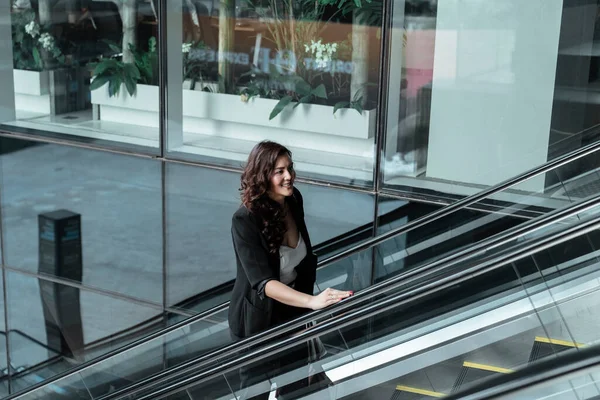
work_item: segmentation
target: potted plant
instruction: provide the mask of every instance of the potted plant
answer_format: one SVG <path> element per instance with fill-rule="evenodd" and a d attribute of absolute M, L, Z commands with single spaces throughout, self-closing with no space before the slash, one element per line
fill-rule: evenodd
<path fill-rule="evenodd" d="M 72 63 L 72 58 L 65 55 L 69 50 L 69 46 L 59 41 L 46 26 L 40 24 L 36 18 L 35 12 L 30 8 L 11 14 L 11 22 L 13 45 L 13 69 L 15 100 L 16 111 L 45 115 L 54 115 L 85 108 L 84 81 L 84 71 Z M 71 85 L 75 81 L 78 85 Z M 74 93 L 68 89 L 73 88 Z"/>
<path fill-rule="evenodd" d="M 126 121 L 131 124 L 146 126 L 158 126 L 158 103 L 159 99 L 158 84 L 158 60 L 156 38 L 152 37 L 148 41 L 148 50 L 142 50 L 130 43 L 128 53 L 132 55 L 134 62 L 125 62 L 125 53 L 115 44 L 110 45 L 114 52 L 115 56 L 102 58 L 98 63 L 92 64 L 92 81 L 90 86 L 92 103 L 94 110 L 94 119 L 119 122 Z M 148 118 L 150 112 L 157 115 L 156 117 Z"/>
<path fill-rule="evenodd" d="M 211 71 L 211 66 L 198 54 L 210 49 L 201 41 L 196 43 L 185 43 L 182 45 L 183 67 L 183 90 L 192 90 L 212 92 L 219 92 L 219 84 L 218 79 L 211 79 L 210 75 L 216 75 L 217 71 Z"/>

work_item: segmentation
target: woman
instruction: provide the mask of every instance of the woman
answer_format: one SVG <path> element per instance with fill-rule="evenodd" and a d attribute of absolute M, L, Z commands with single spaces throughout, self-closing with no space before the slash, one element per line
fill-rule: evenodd
<path fill-rule="evenodd" d="M 293 186 L 296 175 L 293 168 L 291 152 L 283 146 L 267 140 L 255 145 L 249 156 L 247 164 L 241 178 L 241 189 L 242 205 L 234 214 L 232 220 L 232 235 L 237 265 L 237 274 L 229 309 L 229 326 L 234 339 L 244 338 L 296 317 L 308 311 L 321 309 L 348 297 L 353 293 L 328 288 L 315 297 L 313 291 L 316 275 L 316 261 L 304 219 L 303 201 L 300 192 Z M 242 375 L 242 386 L 245 379 Z"/>

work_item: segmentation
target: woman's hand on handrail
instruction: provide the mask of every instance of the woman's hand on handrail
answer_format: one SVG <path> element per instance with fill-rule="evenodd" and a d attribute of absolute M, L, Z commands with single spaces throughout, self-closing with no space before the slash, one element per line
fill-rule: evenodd
<path fill-rule="evenodd" d="M 336 303 L 352 295 L 354 293 L 350 291 L 342 291 L 330 288 L 328 288 L 316 296 L 312 296 L 295 290 L 277 280 L 270 280 L 265 286 L 265 294 L 272 299 L 291 306 L 316 310 L 321 309 Z"/>

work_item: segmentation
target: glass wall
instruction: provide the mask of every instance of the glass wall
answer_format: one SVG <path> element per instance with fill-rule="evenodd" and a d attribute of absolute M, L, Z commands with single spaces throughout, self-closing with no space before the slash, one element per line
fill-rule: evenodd
<path fill-rule="evenodd" d="M 600 0 L 384 0 L 181 0 L 49 1 L 16 0 L 0 4 L 0 83 L 7 94 L 0 99 L 0 162 L 1 262 L 8 289 L 0 320 L 9 344 L 0 337 L 0 369 L 5 374 L 0 390 L 14 391 L 152 331 L 227 301 L 235 270 L 230 231 L 231 216 L 240 204 L 238 189 L 241 169 L 251 148 L 260 140 L 271 139 L 291 147 L 305 206 L 306 220 L 316 252 L 322 259 L 380 233 L 402 226 L 447 204 L 599 139 L 598 103 Z M 432 242 L 459 235 L 477 237 L 492 208 L 479 207 L 483 216 L 465 213 L 461 219 L 407 233 L 391 244 L 346 260 L 342 273 L 319 270 L 319 285 L 363 287 L 434 256 Z M 491 199 L 520 209 L 523 202 L 543 210 L 558 208 L 598 191 L 600 159 L 593 153 L 575 163 L 530 180 Z M 65 334 L 57 309 L 73 310 L 76 331 Z M 55 254 L 57 240 L 68 249 L 66 258 Z M 374 262 L 369 271 L 359 267 Z"/>
<path fill-rule="evenodd" d="M 167 287 L 167 305 L 181 309 L 201 311 L 214 302 L 198 304 L 192 300 L 214 288 L 231 284 L 235 278 L 236 269 L 231 240 L 230 225 L 231 217 L 240 205 L 238 190 L 241 181 L 238 173 L 207 169 L 201 170 L 195 166 L 170 163 L 166 165 L 166 191 Z M 318 250 L 320 244 L 344 234 L 372 221 L 374 204 L 373 196 L 349 190 L 326 188 L 312 185 L 296 184 L 303 195 L 306 221 L 312 241 Z M 219 297 L 217 301 L 228 301 L 230 292 L 223 297 Z M 351 213 L 352 219 L 346 217 Z"/>
<path fill-rule="evenodd" d="M 384 171 L 384 182 L 390 188 L 402 190 L 416 187 L 429 191 L 462 195 L 471 194 L 597 140 L 599 136 L 598 103 L 597 99 L 599 10 L 600 4 L 597 0 L 532 1 L 488 0 L 461 1 L 407 0 L 395 2 L 391 40 L 391 68 L 389 94 Z M 573 163 L 568 179 L 600 166 L 597 157 L 593 163 Z M 542 179 L 529 181 L 528 190 L 540 192 L 557 184 L 557 179 Z"/>
<path fill-rule="evenodd" d="M 38 272 L 79 282 L 84 285 L 97 288 L 154 303 L 163 306 L 162 277 L 161 166 L 159 162 L 150 159 L 44 143 L 31 143 L 25 148 L 13 152 L 20 141 L 3 137 L 0 141 L 2 178 L 2 207 L 4 230 L 4 263 L 12 268 L 34 273 Z M 81 254 L 81 276 L 46 268 L 41 253 L 43 220 L 60 211 L 69 212 L 80 218 Z"/>
<path fill-rule="evenodd" d="M 3 25 L 0 31 L 0 41 L 4 43 L 0 53 L 0 62 L 4 68 L 3 85 L 14 93 L 14 97 L 5 96 L 0 122 L 13 131 L 79 140 L 155 153 L 159 147 L 159 113 L 157 22 L 158 17 L 154 2 L 138 1 L 42 1 L 16 0 L 2 5 Z"/>
<path fill-rule="evenodd" d="M 218 2 L 182 1 L 179 7 L 171 6 L 167 20 L 169 56 L 168 89 L 169 109 L 168 150 L 176 157 L 228 165 L 239 166 L 257 141 L 270 138 L 290 147 L 294 153 L 296 168 L 302 175 L 362 185 L 373 179 L 374 145 L 378 106 L 377 90 L 381 67 L 380 54 L 382 2 L 369 2 L 367 7 L 358 7 L 355 1 L 228 0 Z"/>

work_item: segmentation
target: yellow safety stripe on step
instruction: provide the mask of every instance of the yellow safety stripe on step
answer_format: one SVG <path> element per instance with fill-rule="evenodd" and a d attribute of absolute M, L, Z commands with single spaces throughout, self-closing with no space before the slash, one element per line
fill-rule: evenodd
<path fill-rule="evenodd" d="M 553 339 L 552 339 L 544 337 L 535 337 L 535 341 L 545 343 L 559 345 L 569 347 L 576 347 L 578 348 L 585 347 L 585 344 L 578 343 L 576 342 Z"/>
<path fill-rule="evenodd" d="M 504 368 L 487 365 L 483 364 L 468 362 L 464 362 L 463 365 L 465 367 L 495 372 L 506 374 L 514 372 L 512 371 L 514 370 Z"/>
<path fill-rule="evenodd" d="M 403 391 L 418 394 L 420 394 L 432 397 L 440 398 L 446 396 L 444 393 L 437 392 L 411 387 L 400 385 L 399 384 L 396 388 L 397 391 Z"/>

